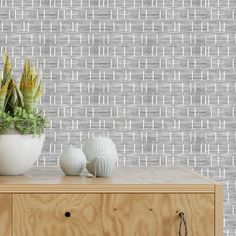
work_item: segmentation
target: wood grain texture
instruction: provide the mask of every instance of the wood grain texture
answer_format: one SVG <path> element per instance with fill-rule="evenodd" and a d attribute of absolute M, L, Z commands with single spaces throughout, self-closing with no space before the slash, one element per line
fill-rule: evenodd
<path fill-rule="evenodd" d="M 50 168 L 33 168 L 30 172 L 23 176 L 0 176 L 0 192 L 23 193 L 49 193 L 53 192 L 64 193 L 98 193 L 102 192 L 113 193 L 121 193 L 134 192 L 138 193 L 143 192 L 167 192 L 177 193 L 179 192 L 186 193 L 190 192 L 207 193 L 214 193 L 215 189 L 215 185 L 217 183 L 194 172 L 188 169 L 179 167 L 148 167 L 144 168 L 138 167 L 129 167 L 115 168 L 115 169 L 111 177 L 107 178 L 88 178 L 86 175 L 82 176 L 64 176 L 59 167 L 52 167 Z"/>
<path fill-rule="evenodd" d="M 215 188 L 215 236 L 222 236 L 223 234 L 223 185 L 216 185 Z"/>
<path fill-rule="evenodd" d="M 11 202 L 11 194 L 0 194 L 0 235 L 3 236 L 11 236 L 11 222 L 12 218 L 11 211 L 12 213 Z"/>
<path fill-rule="evenodd" d="M 174 236 L 178 235 L 179 220 L 178 213 L 182 210 L 185 214 L 189 228 L 189 235 L 194 236 L 214 236 L 214 194 L 14 194 L 13 199 L 13 214 L 14 236 L 43 236 L 53 235 L 62 236 L 68 235 L 93 236 L 101 235 L 106 236 L 164 236 L 162 235 Z M 69 218 L 64 215 L 67 210 L 72 214 Z"/>

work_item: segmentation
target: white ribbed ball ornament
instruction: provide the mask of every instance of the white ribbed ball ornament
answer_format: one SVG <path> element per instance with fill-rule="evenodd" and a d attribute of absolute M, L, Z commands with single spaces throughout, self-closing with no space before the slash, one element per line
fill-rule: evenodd
<path fill-rule="evenodd" d="M 63 152 L 60 157 L 59 162 L 61 168 L 65 175 L 79 175 L 84 169 L 86 165 L 87 159 L 86 161 L 86 157 L 83 151 L 79 148 L 75 148 L 72 146 L 70 146 L 70 147 L 63 151 Z"/>
<path fill-rule="evenodd" d="M 87 166 L 86 166 L 89 172 L 95 175 L 95 169 L 96 171 L 96 176 L 106 177 L 110 175 L 113 169 L 118 158 L 118 156 L 115 145 L 111 139 L 107 137 L 97 137 L 89 139 L 84 143 L 83 148 L 83 150 L 87 159 L 88 163 Z M 98 160 L 98 159 L 102 159 L 103 160 Z"/>
<path fill-rule="evenodd" d="M 99 157 L 94 159 L 90 162 L 87 164 L 87 168 L 91 174 L 92 173 L 95 177 L 109 177 L 111 175 L 112 171 L 114 168 L 114 164 L 108 159 L 102 156 Z"/>

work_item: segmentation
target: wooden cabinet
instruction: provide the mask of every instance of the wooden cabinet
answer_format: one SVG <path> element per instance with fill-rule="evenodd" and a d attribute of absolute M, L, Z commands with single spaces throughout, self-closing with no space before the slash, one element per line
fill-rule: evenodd
<path fill-rule="evenodd" d="M 59 236 L 70 235 L 121 235 L 153 236 L 160 235 L 176 236 L 179 229 L 179 219 L 178 212 L 183 211 L 188 219 L 189 235 L 196 236 L 214 236 L 214 194 L 134 194 L 129 194 L 14 194 L 13 199 L 13 216 L 14 236 L 29 235 L 55 235 Z"/>
<path fill-rule="evenodd" d="M 10 213 L 12 212 L 11 205 L 11 195 L 9 194 L 0 194 L 0 235 L 9 236 L 13 235 L 12 234 L 11 227 L 12 214 Z"/>
<path fill-rule="evenodd" d="M 67 235 L 96 236 L 169 236 L 178 236 L 180 221 L 179 213 L 183 211 L 187 223 L 189 235 L 194 236 L 222 236 L 222 185 L 201 176 L 192 171 L 180 168 L 116 168 L 111 178 L 65 177 L 58 168 L 42 169 L 38 168 L 33 170 L 25 176 L 11 177 L 0 177 L 0 217 L 0 235 L 29 236 L 63 236 Z M 182 232 L 184 236 L 184 227 Z"/>

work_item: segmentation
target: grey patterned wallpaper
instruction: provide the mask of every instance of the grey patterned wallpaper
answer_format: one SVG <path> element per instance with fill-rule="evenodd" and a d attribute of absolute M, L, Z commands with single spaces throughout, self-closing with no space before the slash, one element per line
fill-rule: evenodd
<path fill-rule="evenodd" d="M 80 142 L 93 135 L 108 135 L 115 141 L 119 154 L 119 165 L 185 165 L 215 179 L 225 183 L 225 235 L 236 235 L 236 170 L 235 166 L 236 134 L 235 104 L 236 100 L 235 56 L 236 50 L 236 23 L 235 18 L 236 0 L 0 0 L 0 39 L 1 53 L 6 45 L 15 67 L 15 74 L 18 78 L 24 58 L 28 57 L 43 70 L 45 94 L 40 107 L 51 120 L 49 127 L 46 131 L 46 140 L 43 153 L 37 165 L 56 165 L 62 149 L 70 144 L 80 146 Z"/>

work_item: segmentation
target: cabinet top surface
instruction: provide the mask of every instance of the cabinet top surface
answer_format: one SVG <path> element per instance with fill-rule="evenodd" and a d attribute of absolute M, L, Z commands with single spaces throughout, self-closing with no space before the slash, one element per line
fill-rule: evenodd
<path fill-rule="evenodd" d="M 193 192 L 214 192 L 214 189 L 217 182 L 203 176 L 189 169 L 181 167 L 116 167 L 109 178 L 100 178 L 88 177 L 86 172 L 81 176 L 65 176 L 59 167 L 33 167 L 30 171 L 23 175 L 19 176 L 0 176 L 0 192 L 81 192 Z"/>

